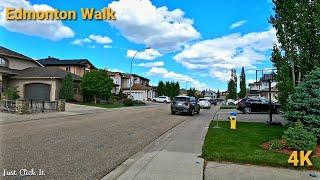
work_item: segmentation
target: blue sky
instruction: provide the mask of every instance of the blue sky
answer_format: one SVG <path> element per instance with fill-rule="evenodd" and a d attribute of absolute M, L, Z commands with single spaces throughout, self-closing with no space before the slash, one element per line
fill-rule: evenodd
<path fill-rule="evenodd" d="M 253 0 L 241 1 L 237 0 L 221 1 L 190 1 L 172 0 L 168 1 L 160 0 L 124 0 L 116 1 L 94 0 L 78 0 L 74 1 L 56 0 L 1 0 L 0 5 L 1 9 L 0 28 L 1 45 L 36 59 L 44 58 L 50 56 L 65 59 L 88 58 L 96 67 L 129 72 L 131 55 L 137 50 L 147 47 L 153 48 L 137 54 L 134 64 L 133 72 L 151 79 L 151 84 L 156 85 L 159 80 L 172 80 L 180 82 L 181 87 L 194 87 L 202 89 L 226 90 L 229 77 L 230 68 L 236 68 L 239 76 L 241 66 L 245 66 L 247 79 L 251 83 L 255 78 L 255 69 L 268 68 L 272 67 L 270 60 L 272 45 L 276 42 L 275 31 L 267 21 L 272 12 L 272 3 L 268 0 Z M 77 10 L 80 17 L 80 8 L 91 7 L 99 9 L 109 6 L 116 11 L 117 22 L 95 21 L 85 21 L 79 18 L 75 21 L 35 22 L 26 21 L 22 22 L 7 22 L 4 18 L 3 7 L 15 7 L 20 7 L 37 10 L 42 9 L 55 8 L 61 10 Z"/>

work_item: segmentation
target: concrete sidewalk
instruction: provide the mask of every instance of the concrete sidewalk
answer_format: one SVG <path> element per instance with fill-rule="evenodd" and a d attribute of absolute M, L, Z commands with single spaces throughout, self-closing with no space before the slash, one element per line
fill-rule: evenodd
<path fill-rule="evenodd" d="M 203 172 L 204 160 L 198 156 L 201 156 L 203 141 L 213 114 L 217 109 L 216 107 L 210 110 L 201 110 L 200 115 L 196 115 L 163 135 L 142 151 L 143 152 L 138 153 L 126 161 L 113 171 L 103 178 L 104 180 L 109 179 L 113 179 L 128 180 L 132 179 L 139 180 L 162 179 L 171 180 L 175 179 L 194 180 L 203 180 Z"/>
<path fill-rule="evenodd" d="M 303 171 L 293 170 L 282 168 L 278 168 L 268 167 L 249 165 L 245 165 L 229 163 L 211 162 L 207 162 L 205 170 L 205 179 L 208 180 L 320 180 L 320 172 L 312 171 Z M 316 175 L 316 178 L 309 175 Z"/>

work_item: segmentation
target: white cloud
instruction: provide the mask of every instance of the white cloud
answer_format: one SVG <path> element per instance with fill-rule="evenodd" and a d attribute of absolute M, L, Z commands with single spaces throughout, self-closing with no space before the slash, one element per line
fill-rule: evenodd
<path fill-rule="evenodd" d="M 127 57 L 130 57 L 131 58 L 136 54 L 135 58 L 137 59 L 152 60 L 156 58 L 161 57 L 162 55 L 158 50 L 152 49 L 147 49 L 143 51 L 137 53 L 137 51 L 135 50 L 128 50 L 127 53 Z"/>
<path fill-rule="evenodd" d="M 105 69 L 112 72 L 119 72 L 124 73 L 124 71 L 116 68 L 109 68 L 111 69 L 107 68 Z"/>
<path fill-rule="evenodd" d="M 194 87 L 199 90 L 202 90 L 208 87 L 207 86 L 205 83 L 202 83 L 195 79 L 187 75 L 185 75 L 173 72 L 174 71 L 169 71 L 163 67 L 154 67 L 150 69 L 147 74 L 153 76 L 158 76 L 162 78 L 168 79 L 180 82 L 181 83 L 186 83 L 184 82 L 191 83 L 191 87 Z"/>
<path fill-rule="evenodd" d="M 117 20 L 108 22 L 113 26 L 119 30 L 121 34 L 129 40 L 135 43 L 145 44 L 146 46 L 158 49 L 161 51 L 170 51 L 170 52 L 179 50 L 191 41 L 200 38 L 200 34 L 193 26 L 193 20 L 184 17 L 185 13 L 181 9 L 176 9 L 171 11 L 166 7 L 157 7 L 152 4 L 150 0 L 120 0 L 118 1 L 114 1 L 108 6 L 117 12 L 116 13 Z"/>
<path fill-rule="evenodd" d="M 112 46 L 108 45 L 104 45 L 103 48 L 112 48 Z"/>
<path fill-rule="evenodd" d="M 93 47 L 93 46 L 95 47 L 96 46 L 92 43 L 101 44 L 102 44 L 104 48 L 110 48 L 112 47 L 108 44 L 111 44 L 113 42 L 112 39 L 106 36 L 96 35 L 92 34 L 87 37 L 82 39 L 76 39 L 70 43 L 72 43 L 72 44 L 81 46 L 85 44 L 88 44 L 88 47 Z"/>
<path fill-rule="evenodd" d="M 238 33 L 232 34 L 225 36 L 207 40 L 200 41 L 186 48 L 186 49 L 174 56 L 174 59 L 185 67 L 189 69 L 196 70 L 207 70 L 213 78 L 216 78 L 222 81 L 228 80 L 230 78 L 229 73 L 230 68 L 240 68 L 244 65 L 246 69 L 254 69 L 257 67 L 255 65 L 260 63 L 268 58 L 267 54 L 272 48 L 274 43 L 276 43 L 276 31 L 273 29 L 269 29 L 271 30 L 260 32 L 255 32 L 242 35 Z"/>
<path fill-rule="evenodd" d="M 237 22 L 236 22 L 232 24 L 229 28 L 232 29 L 234 29 L 244 25 L 244 24 L 248 22 L 246 20 L 242 20 Z"/>
<path fill-rule="evenodd" d="M 157 61 L 159 62 L 155 62 L 143 63 L 137 64 L 137 66 L 142 67 L 152 68 L 153 67 L 160 67 L 164 66 L 164 62 L 162 61 Z"/>
<path fill-rule="evenodd" d="M 113 42 L 112 39 L 106 36 L 103 36 L 91 34 L 90 36 L 89 34 L 89 39 L 90 39 L 96 42 L 96 43 L 103 44 L 109 44 Z"/>
<path fill-rule="evenodd" d="M 26 34 L 26 35 L 37 36 L 47 39 L 57 41 L 65 38 L 69 38 L 73 37 L 75 33 L 74 33 L 72 29 L 66 26 L 60 21 L 20 21 L 12 20 L 8 21 L 6 20 L 5 7 L 20 8 L 31 10 L 40 11 L 47 11 L 55 9 L 45 4 L 33 4 L 33 6 L 30 2 L 23 0 L 0 0 L 0 26 L 1 26 L 10 31 Z"/>
<path fill-rule="evenodd" d="M 81 46 L 85 43 L 91 43 L 92 41 L 90 39 L 87 38 L 83 39 L 76 39 L 71 43 L 75 45 L 80 45 Z"/>

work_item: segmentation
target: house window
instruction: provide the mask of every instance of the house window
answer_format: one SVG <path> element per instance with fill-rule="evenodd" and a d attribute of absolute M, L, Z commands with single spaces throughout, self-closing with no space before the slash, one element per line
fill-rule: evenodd
<path fill-rule="evenodd" d="M 5 59 L 1 58 L 0 59 L 0 66 L 7 66 L 7 63 Z"/>
<path fill-rule="evenodd" d="M 70 71 L 69 72 L 71 71 L 71 67 L 67 66 L 69 67 L 66 67 L 66 71 Z"/>

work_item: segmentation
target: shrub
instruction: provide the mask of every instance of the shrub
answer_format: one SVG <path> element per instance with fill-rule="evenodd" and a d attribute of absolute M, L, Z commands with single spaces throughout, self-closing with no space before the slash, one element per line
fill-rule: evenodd
<path fill-rule="evenodd" d="M 277 139 L 275 140 L 270 141 L 270 145 L 269 150 L 280 150 L 285 146 L 283 142 L 280 140 Z"/>
<path fill-rule="evenodd" d="M 124 100 L 124 105 L 127 106 L 133 106 L 134 105 L 134 101 L 131 99 L 128 99 Z"/>
<path fill-rule="evenodd" d="M 293 125 L 299 118 L 303 124 L 308 131 L 311 131 L 316 134 L 320 141 L 320 83 L 320 67 L 315 70 L 310 72 L 310 74 L 305 77 L 304 81 L 299 84 L 295 89 L 295 91 L 288 100 L 286 116 L 288 121 L 289 121 L 289 125 Z"/>
<path fill-rule="evenodd" d="M 299 119 L 298 122 L 295 123 L 294 127 L 289 127 L 284 133 L 283 137 L 287 142 L 288 147 L 298 150 L 302 150 L 305 151 L 314 150 L 316 146 L 317 142 L 317 140 L 316 135 L 312 132 L 305 129 L 302 123 L 301 123 Z"/>
<path fill-rule="evenodd" d="M 15 100 L 21 97 L 19 96 L 18 92 L 19 92 L 16 87 L 8 87 L 6 91 L 5 90 L 3 94 L 4 98 L 4 99 L 9 100 Z"/>
<path fill-rule="evenodd" d="M 137 100 L 135 100 L 134 103 L 134 105 L 145 105 L 145 102 Z"/>

